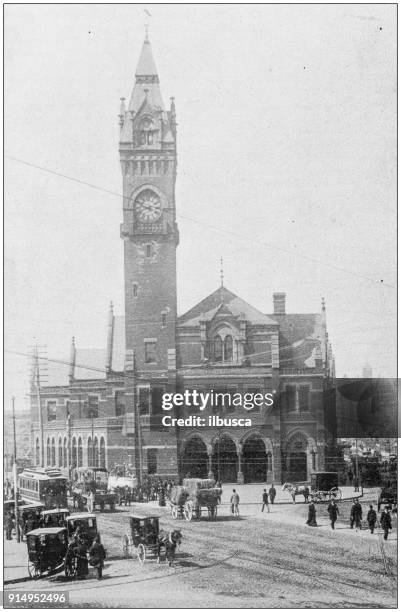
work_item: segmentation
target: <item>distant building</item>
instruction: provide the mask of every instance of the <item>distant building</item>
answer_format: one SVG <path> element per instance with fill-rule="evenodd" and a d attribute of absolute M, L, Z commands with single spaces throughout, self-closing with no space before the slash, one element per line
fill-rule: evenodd
<path fill-rule="evenodd" d="M 370 365 L 371 364 L 366 363 L 363 368 L 362 375 L 363 378 L 371 378 L 373 377 L 373 373 L 372 368 Z"/>
<path fill-rule="evenodd" d="M 71 367 L 60 368 L 58 378 L 52 376 L 49 362 L 49 384 L 41 389 L 42 438 L 37 394 L 33 385 L 31 398 L 32 440 L 35 462 L 48 464 L 63 467 L 96 464 L 112 467 L 125 461 L 148 475 L 213 477 L 226 482 L 275 482 L 308 480 L 312 471 L 325 469 L 327 448 L 334 444 L 333 401 L 334 359 L 328 337 L 324 300 L 319 312 L 296 314 L 286 312 L 286 293 L 273 294 L 273 312 L 263 313 L 222 285 L 183 315 L 177 316 L 176 251 L 179 241 L 176 213 L 175 188 L 177 168 L 176 113 L 173 98 L 169 110 L 165 108 L 150 44 L 146 38 L 137 68 L 134 88 L 127 109 L 123 99 L 120 112 L 120 158 L 123 181 L 123 220 L 120 231 L 124 243 L 125 317 L 118 317 L 110 307 L 105 350 L 85 353 L 71 346 Z M 195 389 L 201 392 L 274 394 L 274 406 L 256 406 L 249 412 L 242 406 L 208 405 L 202 416 L 251 417 L 253 427 L 161 427 L 163 394 Z M 200 413 L 183 407 L 180 416 Z"/>

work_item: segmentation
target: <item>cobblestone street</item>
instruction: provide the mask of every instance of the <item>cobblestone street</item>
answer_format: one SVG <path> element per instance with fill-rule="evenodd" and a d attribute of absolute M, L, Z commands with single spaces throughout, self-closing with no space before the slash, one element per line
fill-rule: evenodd
<path fill-rule="evenodd" d="M 121 540 L 128 527 L 128 507 L 113 513 L 98 513 L 98 526 L 109 555 L 101 584 L 91 576 L 85 581 L 67 582 L 62 574 L 34 582 L 30 581 L 7 586 L 6 589 L 68 590 L 70 594 L 70 605 L 90 607 L 180 607 L 191 606 L 244 607 L 396 607 L 396 578 L 385 575 L 378 545 L 378 535 L 372 535 L 366 530 L 356 532 L 349 529 L 349 502 L 340 503 L 340 517 L 334 532 L 330 528 L 325 503 L 317 506 L 317 529 L 305 525 L 307 507 L 303 504 L 275 504 L 269 513 L 262 514 L 256 500 L 254 504 L 241 504 L 241 518 L 231 518 L 228 504 L 222 504 L 216 521 L 209 521 L 206 517 L 191 522 L 171 520 L 168 508 L 160 508 L 155 504 L 136 505 L 135 511 L 159 514 L 162 528 L 181 527 L 183 535 L 183 541 L 172 569 L 164 564 L 158 565 L 154 558 L 149 558 L 142 567 L 136 559 L 122 559 Z M 384 546 L 392 573 L 396 576 L 396 528 Z M 367 500 L 361 500 L 365 516 L 368 505 Z M 20 556 L 25 554 L 25 544 L 20 544 Z M 250 487 L 248 498 L 254 496 Z M 260 487 L 255 488 L 255 498 Z"/>

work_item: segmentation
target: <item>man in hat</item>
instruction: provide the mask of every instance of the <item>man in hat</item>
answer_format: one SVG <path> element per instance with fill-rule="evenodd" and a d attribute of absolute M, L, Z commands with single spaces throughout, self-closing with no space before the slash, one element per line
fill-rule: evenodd
<path fill-rule="evenodd" d="M 384 539 L 387 540 L 389 531 L 392 527 L 390 511 L 389 505 L 388 507 L 387 505 L 381 515 L 380 522 L 382 528 L 384 532 Z"/>

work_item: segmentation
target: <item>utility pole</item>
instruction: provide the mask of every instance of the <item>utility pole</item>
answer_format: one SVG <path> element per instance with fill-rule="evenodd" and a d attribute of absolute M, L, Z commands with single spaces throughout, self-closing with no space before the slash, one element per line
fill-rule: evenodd
<path fill-rule="evenodd" d="M 13 428 L 13 440 L 14 462 L 13 470 L 14 480 L 14 499 L 15 509 L 16 531 L 16 537 L 18 544 L 20 541 L 19 516 L 18 507 L 18 494 L 17 471 L 17 455 L 16 434 L 15 411 L 15 397 L 12 397 L 12 406 Z"/>
<path fill-rule="evenodd" d="M 40 383 L 40 372 L 39 359 L 38 348 L 37 344 L 34 350 L 35 357 L 36 375 L 36 384 L 37 398 L 38 410 L 40 433 L 40 466 L 44 468 L 44 444 L 43 421 L 42 408 L 41 404 Z"/>
<path fill-rule="evenodd" d="M 93 413 L 91 413 L 91 436 L 92 440 L 91 453 L 91 463 L 92 467 L 95 467 L 94 460 L 94 420 Z"/>
<path fill-rule="evenodd" d="M 355 492 L 359 491 L 359 472 L 358 453 L 358 438 L 355 438 L 356 453 L 355 468 L 356 472 L 355 483 Z"/>

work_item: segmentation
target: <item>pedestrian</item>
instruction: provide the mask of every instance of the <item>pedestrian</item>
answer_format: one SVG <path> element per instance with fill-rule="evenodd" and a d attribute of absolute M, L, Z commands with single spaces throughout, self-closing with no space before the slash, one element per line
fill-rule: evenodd
<path fill-rule="evenodd" d="M 74 549 L 74 554 L 76 558 L 76 569 L 77 575 L 76 573 L 77 578 L 85 579 L 88 573 L 88 562 L 87 551 L 86 547 L 83 543 L 79 543 Z"/>
<path fill-rule="evenodd" d="M 95 504 L 95 494 L 93 490 L 94 489 L 92 489 L 89 494 L 88 500 L 89 512 L 92 513 L 94 512 Z"/>
<path fill-rule="evenodd" d="M 350 528 L 353 529 L 355 523 L 356 531 L 359 529 L 362 529 L 362 507 L 358 500 L 359 499 L 354 499 L 353 504 L 351 508 L 350 519 Z"/>
<path fill-rule="evenodd" d="M 220 506 L 221 505 L 222 491 L 223 493 L 222 487 L 222 483 L 219 481 L 217 481 L 216 484 L 216 488 L 220 490 L 219 494 L 217 498 L 217 502 Z"/>
<path fill-rule="evenodd" d="M 307 525 L 312 526 L 317 526 L 316 517 L 316 509 L 314 504 L 313 501 L 309 504 L 308 513 L 308 517 L 306 523 Z"/>
<path fill-rule="evenodd" d="M 272 484 L 269 490 L 268 494 L 270 499 L 270 503 L 273 504 L 276 496 L 276 490 L 273 483 Z"/>
<path fill-rule="evenodd" d="M 369 510 L 367 514 L 367 521 L 372 535 L 374 533 L 374 529 L 376 522 L 377 518 L 377 514 L 375 510 L 374 511 L 373 506 L 371 503 L 369 506 Z"/>
<path fill-rule="evenodd" d="M 330 519 L 331 527 L 334 531 L 334 526 L 336 521 L 339 514 L 339 510 L 337 504 L 332 500 L 330 500 L 329 507 L 328 505 L 327 511 L 329 514 Z"/>
<path fill-rule="evenodd" d="M 95 569 L 98 581 L 102 578 L 102 572 L 106 556 L 106 552 L 101 542 L 99 533 L 97 534 L 89 551 L 89 562 Z"/>
<path fill-rule="evenodd" d="M 384 539 L 387 540 L 389 531 L 392 527 L 390 511 L 388 506 L 387 505 L 381 515 L 380 522 L 382 528 L 384 532 Z"/>
<path fill-rule="evenodd" d="M 233 515 L 238 517 L 239 515 L 239 503 L 240 499 L 238 494 L 235 489 L 233 489 L 233 493 L 230 500 L 231 507 L 231 511 Z"/>
<path fill-rule="evenodd" d="M 8 511 L 4 519 L 4 525 L 6 534 L 6 538 L 7 540 L 11 540 L 12 539 L 12 535 L 13 523 L 11 515 Z"/>
<path fill-rule="evenodd" d="M 265 489 L 263 490 L 262 501 L 262 509 L 261 511 L 263 512 L 266 505 L 267 512 L 270 512 L 268 497 L 267 490 Z"/>

